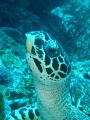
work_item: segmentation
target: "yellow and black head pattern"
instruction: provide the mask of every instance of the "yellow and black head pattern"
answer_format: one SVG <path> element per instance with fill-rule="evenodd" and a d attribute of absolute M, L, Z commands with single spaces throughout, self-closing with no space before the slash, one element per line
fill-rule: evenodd
<path fill-rule="evenodd" d="M 59 42 L 52 37 L 51 35 L 46 32 L 42 31 L 32 31 L 34 32 L 26 33 L 27 40 L 26 42 L 26 46 L 28 53 L 28 63 L 33 74 L 40 79 L 47 80 L 58 81 L 67 77 L 70 73 L 71 69 L 71 65 L 69 60 L 67 56 Z"/>

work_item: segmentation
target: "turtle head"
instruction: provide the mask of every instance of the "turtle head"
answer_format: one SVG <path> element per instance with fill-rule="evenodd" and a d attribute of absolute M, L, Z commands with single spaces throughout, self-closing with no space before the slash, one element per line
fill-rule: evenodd
<path fill-rule="evenodd" d="M 59 42 L 54 39 L 51 35 L 46 32 L 42 31 L 35 31 L 27 33 L 26 34 L 27 39 L 26 43 L 26 47 L 28 52 L 28 56 L 27 60 L 31 70 L 33 74 L 34 75 L 40 79 L 43 79 L 45 81 L 49 80 L 54 81 L 59 81 L 68 77 L 70 73 L 71 69 L 71 65 L 69 60 L 67 56 Z"/>

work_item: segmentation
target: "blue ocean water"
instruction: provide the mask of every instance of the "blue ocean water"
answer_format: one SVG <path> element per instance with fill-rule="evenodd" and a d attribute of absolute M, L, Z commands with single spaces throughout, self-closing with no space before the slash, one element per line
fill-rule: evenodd
<path fill-rule="evenodd" d="M 33 77 L 27 63 L 26 56 L 27 56 L 26 43 L 26 38 L 25 33 L 33 31 L 41 30 L 45 31 L 53 36 L 61 45 L 65 51 L 68 55 L 71 62 L 72 70 L 70 77 L 71 75 L 71 82 L 70 87 L 72 102 L 73 105 L 87 116 L 90 116 L 90 105 L 88 104 L 90 100 L 90 88 L 89 82 L 90 80 L 90 25 L 90 1 L 88 0 L 77 0 L 77 2 L 74 0 L 55 0 L 48 0 L 50 1 L 42 0 L 24 0 L 20 1 L 12 0 L 1 0 L 0 3 L 0 120 L 4 120 L 5 117 L 13 111 L 22 107 L 23 107 L 36 104 L 37 100 L 37 96 L 35 90 L 33 81 Z M 56 60 L 55 63 L 58 69 L 58 65 Z M 63 64 L 63 66 L 64 71 L 66 67 Z M 54 54 L 54 49 L 53 52 Z"/>

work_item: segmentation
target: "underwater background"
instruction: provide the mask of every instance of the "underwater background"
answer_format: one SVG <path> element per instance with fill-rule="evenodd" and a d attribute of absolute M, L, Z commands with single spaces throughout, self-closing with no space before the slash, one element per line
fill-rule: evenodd
<path fill-rule="evenodd" d="M 43 0 L 0 0 L 0 120 L 4 120 L 4 117 L 12 112 L 12 111 L 17 109 L 21 107 L 27 106 L 31 104 L 35 104 L 36 102 L 36 96 L 34 88 L 31 74 L 28 66 L 26 62 L 26 56 L 27 52 L 25 46 L 26 39 L 25 34 L 26 32 L 38 30 L 43 30 L 49 33 L 56 39 L 60 42 L 67 53 L 71 61 L 72 65 L 72 71 L 71 76 L 73 77 L 90 80 L 90 0 L 47 0 L 49 1 Z M 89 102 L 90 103 L 89 98 L 87 102 L 87 98 L 85 96 L 84 100 L 85 104 Z M 90 105 L 88 105 L 88 113 L 86 109 L 87 114 L 90 114 Z M 77 102 L 78 97 L 76 97 L 76 104 L 78 104 Z M 79 95 L 79 93 L 77 90 L 77 94 Z M 82 100 L 82 105 L 84 104 Z"/>

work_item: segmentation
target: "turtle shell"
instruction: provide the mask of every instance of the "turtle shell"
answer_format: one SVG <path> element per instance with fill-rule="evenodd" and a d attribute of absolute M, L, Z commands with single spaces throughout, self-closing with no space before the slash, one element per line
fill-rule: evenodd
<path fill-rule="evenodd" d="M 70 91 L 72 102 L 72 104 L 83 112 L 87 115 L 90 116 L 90 80 L 88 79 L 76 78 L 72 77 L 71 80 L 70 87 Z"/>

